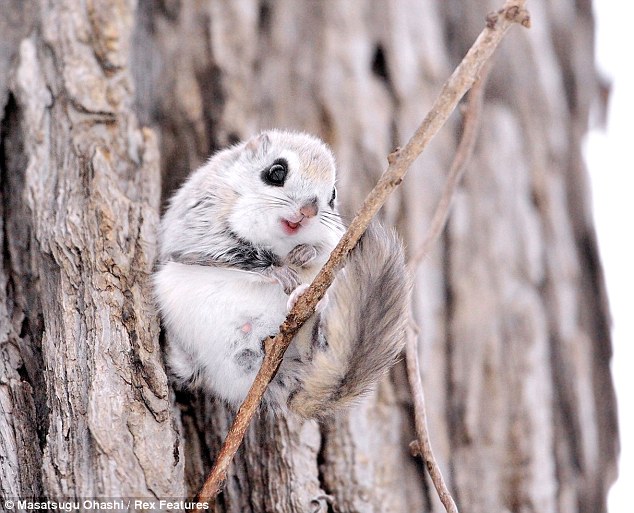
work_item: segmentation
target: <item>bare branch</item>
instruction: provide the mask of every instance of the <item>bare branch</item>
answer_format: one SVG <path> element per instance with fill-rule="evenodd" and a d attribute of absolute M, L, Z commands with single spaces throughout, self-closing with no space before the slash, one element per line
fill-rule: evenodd
<path fill-rule="evenodd" d="M 490 67 L 490 63 L 486 64 L 470 91 L 464 115 L 462 136 L 450 168 L 449 174 L 438 205 L 425 238 L 408 263 L 408 269 L 413 273 L 443 232 L 448 217 L 452 199 L 468 162 L 472 155 L 477 136 L 483 101 L 484 88 Z M 416 440 L 409 444 L 413 456 L 420 456 L 423 460 L 441 501 L 448 513 L 458 513 L 457 507 L 445 483 L 442 473 L 433 453 L 428 432 L 426 409 L 418 355 L 418 339 L 413 320 L 413 312 L 410 311 L 410 319 L 407 338 L 406 351 L 407 372 L 414 403 Z"/>
<path fill-rule="evenodd" d="M 407 268 L 413 273 L 427 255 L 442 233 L 446 224 L 450 210 L 452 199 L 465 171 L 468 162 L 472 155 L 477 137 L 482 106 L 484 88 L 490 67 L 490 61 L 482 70 L 479 77 L 474 84 L 469 93 L 469 98 L 465 107 L 462 135 L 449 171 L 448 176 L 436 209 L 424 240 L 410 258 Z"/>
<path fill-rule="evenodd" d="M 226 478 L 227 469 L 244 437 L 247 428 L 269 383 L 279 367 L 286 349 L 301 326 L 313 314 L 317 304 L 333 281 L 336 273 L 343 265 L 344 260 L 356 244 L 372 219 L 385 202 L 390 194 L 401 182 L 410 166 L 444 124 L 462 97 L 471 87 L 483 66 L 490 57 L 508 29 L 515 23 L 527 24 L 528 14 L 523 8 L 525 1 L 521 0 L 506 1 L 504 7 L 493 17 L 487 17 L 487 25 L 460 64 L 443 87 L 432 108 L 408 143 L 401 149 L 396 150 L 388 158 L 389 166 L 366 199 L 344 235 L 313 282 L 291 310 L 276 336 L 266 342 L 266 352 L 263 363 L 245 400 L 239 409 L 218 456 L 214 466 L 198 495 L 198 501 L 209 501 L 218 494 Z"/>

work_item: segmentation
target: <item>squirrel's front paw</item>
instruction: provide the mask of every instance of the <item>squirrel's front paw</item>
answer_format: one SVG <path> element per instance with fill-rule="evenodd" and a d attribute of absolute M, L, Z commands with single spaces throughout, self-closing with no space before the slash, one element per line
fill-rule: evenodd
<path fill-rule="evenodd" d="M 294 306 L 298 300 L 301 295 L 309 288 L 309 284 L 301 284 L 294 290 L 292 292 L 287 302 L 287 309 L 290 311 Z M 329 304 L 329 299 L 327 295 L 326 295 L 317 303 L 316 310 L 317 313 L 322 313 Z"/>
<path fill-rule="evenodd" d="M 286 266 L 281 267 L 279 266 L 271 266 L 264 271 L 264 275 L 270 278 L 281 285 L 287 295 L 289 295 L 299 285 L 300 281 L 296 271 Z"/>
<path fill-rule="evenodd" d="M 286 262 L 290 265 L 293 265 L 298 267 L 302 267 L 314 259 L 317 255 L 317 249 L 313 246 L 309 244 L 299 244 L 289 252 L 286 258 Z"/>
<path fill-rule="evenodd" d="M 296 303 L 300 296 L 306 291 L 309 286 L 308 284 L 302 284 L 295 288 L 292 292 L 287 302 L 287 309 L 290 311 Z"/>

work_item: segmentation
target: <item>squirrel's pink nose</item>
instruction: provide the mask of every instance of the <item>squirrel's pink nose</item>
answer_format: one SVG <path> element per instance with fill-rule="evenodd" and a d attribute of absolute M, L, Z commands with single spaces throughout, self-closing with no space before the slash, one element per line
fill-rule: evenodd
<path fill-rule="evenodd" d="M 318 211 L 317 203 L 314 199 L 312 201 L 308 203 L 301 207 L 299 211 L 303 216 L 307 218 L 311 218 L 315 216 L 316 215 Z"/>

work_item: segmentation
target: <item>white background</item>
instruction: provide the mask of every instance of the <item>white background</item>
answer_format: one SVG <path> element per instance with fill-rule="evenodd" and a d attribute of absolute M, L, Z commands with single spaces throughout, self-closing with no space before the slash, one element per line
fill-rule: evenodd
<path fill-rule="evenodd" d="M 621 451 L 619 477 L 609 494 L 608 513 L 634 513 L 634 402 L 631 398 L 634 394 L 634 352 L 632 347 L 634 340 L 634 311 L 632 297 L 634 286 L 634 146 L 634 37 L 634 2 L 627 0 L 593 0 L 597 25 L 596 42 L 596 55 L 600 72 L 613 83 L 609 107 L 607 128 L 592 131 L 585 142 L 585 154 L 591 176 L 594 214 L 601 256 L 606 277 L 612 317 L 614 354 L 612 364 L 618 400 Z"/>

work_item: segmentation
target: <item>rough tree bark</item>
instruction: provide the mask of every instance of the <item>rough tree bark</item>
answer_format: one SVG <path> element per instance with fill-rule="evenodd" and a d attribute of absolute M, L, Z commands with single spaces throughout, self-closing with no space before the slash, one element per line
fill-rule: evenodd
<path fill-rule="evenodd" d="M 213 150 L 265 127 L 286 127 L 315 132 L 332 145 L 339 160 L 341 200 L 351 214 L 385 167 L 385 156 L 412 133 L 441 84 L 482 27 L 485 13 L 498 5 L 490 2 L 251 0 L 176 1 L 86 0 L 82 2 L 0 0 L 0 140 L 0 259 L 0 492 L 4 497 L 193 496 L 204 477 L 232 417 L 224 406 L 205 396 L 172 392 L 162 367 L 158 324 L 147 283 L 154 256 L 162 174 L 163 198 Z M 445 237 L 417 273 L 415 301 L 421 336 L 420 352 L 432 440 L 451 489 L 463 511 L 601 512 L 606 510 L 605 494 L 614 477 L 617 443 L 616 413 L 609 367 L 611 352 L 605 296 L 589 209 L 587 182 L 579 150 L 596 86 L 592 49 L 593 28 L 590 2 L 530 0 L 533 29 L 516 32 L 503 43 L 488 86 L 481 135 Z M 228 512 L 344 511 L 375 512 L 440 511 L 441 506 L 407 445 L 413 438 L 411 401 L 403 366 L 398 366 L 372 397 L 348 415 L 326 425 L 258 417 L 236 459 L 217 509 Z M 423 238 L 456 143 L 449 129 L 438 137 L 384 210 L 385 221 L 396 224 L 411 249 Z"/>
<path fill-rule="evenodd" d="M 115 12 L 107 13 L 104 6 L 89 1 L 82 10 L 75 1 L 33 5 L 35 30 L 16 44 L 9 96 L 5 103 L 2 130 L 3 267 L 2 308 L 2 402 L 3 492 L 9 496 L 88 497 L 95 495 L 156 495 L 182 493 L 182 463 L 175 456 L 180 442 L 170 413 L 171 404 L 157 340 L 159 331 L 147 282 L 154 255 L 160 191 L 159 156 L 155 133 L 139 127 L 132 109 L 129 44 L 135 13 L 127 3 L 111 4 Z M 8 7 L 18 12 L 22 7 L 17 1 Z"/>

